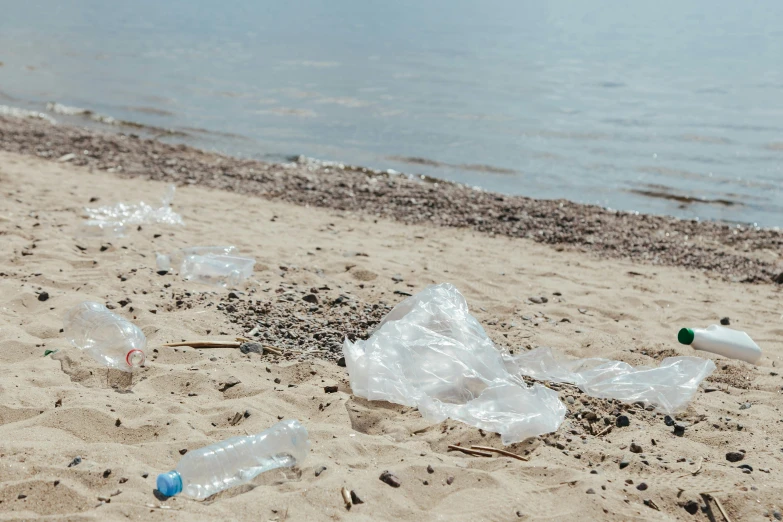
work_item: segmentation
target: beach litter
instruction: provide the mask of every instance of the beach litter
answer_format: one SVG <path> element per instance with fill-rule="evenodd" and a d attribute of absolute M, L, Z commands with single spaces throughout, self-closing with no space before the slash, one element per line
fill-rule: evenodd
<path fill-rule="evenodd" d="M 144 364 L 145 358 L 146 338 L 143 332 L 134 324 L 109 310 L 100 303 L 85 301 L 68 311 L 64 318 L 64 335 L 72 345 L 83 350 L 96 360 L 106 367 L 128 372 L 140 367 Z"/>
<path fill-rule="evenodd" d="M 353 393 L 369 400 L 381 400 L 418 408 L 424 418 L 434 423 L 451 418 L 478 428 L 500 433 L 504 445 L 518 442 L 526 438 L 556 431 L 564 420 L 566 409 L 555 391 L 537 383 L 528 387 L 522 379 L 523 375 L 542 380 L 575 384 L 590 396 L 653 404 L 667 413 L 684 407 L 697 391 L 699 383 L 716 368 L 711 361 L 694 357 L 674 357 L 665 359 L 658 368 L 634 367 L 622 362 L 595 358 L 570 361 L 557 361 L 549 348 L 541 348 L 516 356 L 504 354 L 494 345 L 478 322 L 469 312 L 466 300 L 452 284 L 432 285 L 402 302 L 389 312 L 369 340 L 344 341 L 343 350 Z"/>
<path fill-rule="evenodd" d="M 736 359 L 755 364 L 759 361 L 762 355 L 761 349 L 751 338 L 747 333 L 717 325 L 712 325 L 706 328 L 682 328 L 678 333 L 678 341 L 682 344 L 691 346 L 696 350 L 708 351 L 729 358 Z"/>
<path fill-rule="evenodd" d="M 307 431 L 298 420 L 283 420 L 259 434 L 230 438 L 197 450 L 188 451 L 173 471 L 160 474 L 157 478 L 157 488 L 160 493 L 168 497 L 183 493 L 187 496 L 196 499 L 204 499 L 226 489 L 247 483 L 260 474 L 275 469 L 300 465 L 306 458 L 310 450 L 310 444 Z"/>
<path fill-rule="evenodd" d="M 168 186 L 160 206 L 155 207 L 143 201 L 131 204 L 119 202 L 114 205 L 89 208 L 85 208 L 85 213 L 88 219 L 82 223 L 79 234 L 84 236 L 103 237 L 121 237 L 125 235 L 129 226 L 148 224 L 184 225 L 182 218 L 170 208 L 177 188 L 173 184 Z"/>
<path fill-rule="evenodd" d="M 238 250 L 233 246 L 200 246 L 180 249 L 170 255 L 156 253 L 156 265 L 158 273 L 166 273 L 175 267 L 180 275 L 186 280 L 226 288 L 237 287 L 252 275 L 255 259 L 234 255 Z"/>

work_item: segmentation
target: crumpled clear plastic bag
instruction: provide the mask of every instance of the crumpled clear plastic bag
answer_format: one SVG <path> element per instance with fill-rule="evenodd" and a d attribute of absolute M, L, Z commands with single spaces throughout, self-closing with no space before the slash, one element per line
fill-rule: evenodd
<path fill-rule="evenodd" d="M 436 422 L 451 418 L 485 430 L 501 433 L 505 445 L 533 436 L 555 431 L 563 421 L 566 410 L 556 392 L 538 384 L 528 388 L 520 378 L 509 373 L 501 355 L 478 322 L 469 313 L 465 298 L 450 284 L 430 286 L 422 292 L 402 302 L 390 312 L 370 339 L 353 343 L 345 340 L 344 353 L 353 393 L 371 400 L 381 400 L 417 407 L 425 419 Z"/>
<path fill-rule="evenodd" d="M 591 396 L 652 403 L 669 412 L 682 407 L 694 394 L 700 382 L 714 370 L 713 362 L 695 357 L 678 357 L 665 359 L 659 368 L 633 368 L 622 362 L 597 359 L 557 362 L 547 347 L 517 356 L 504 355 L 494 345 L 476 319 L 470 315 L 465 299 L 452 284 L 433 285 L 400 303 L 384 319 L 379 327 L 368 340 L 352 343 L 346 340 L 343 348 L 353 393 L 370 400 L 381 400 L 417 407 L 425 419 L 436 423 L 450 417 L 473 426 L 501 434 L 503 443 L 508 444 L 533 436 L 556 431 L 564 419 L 566 409 L 553 390 L 538 384 L 528 387 L 519 375 L 526 375 L 543 380 L 574 383 Z"/>
<path fill-rule="evenodd" d="M 684 408 L 698 390 L 699 384 L 715 370 L 715 364 L 710 360 L 697 357 L 667 357 L 656 367 L 639 366 L 633 367 L 623 362 L 599 358 L 557 361 L 550 349 L 542 347 L 516 356 L 504 356 L 510 371 L 541 380 L 573 384 L 592 397 L 621 400 L 627 402 L 640 402 L 653 405 L 665 413 L 672 413 Z"/>
<path fill-rule="evenodd" d="M 114 205 L 91 208 L 85 208 L 85 212 L 88 218 L 82 225 L 82 234 L 87 235 L 114 235 L 118 237 L 124 234 L 126 225 L 155 224 L 184 225 L 182 217 L 171 209 L 171 204 L 176 188 L 173 184 L 168 186 L 160 207 L 154 207 L 148 203 L 142 202 L 131 204 L 119 202 Z"/>

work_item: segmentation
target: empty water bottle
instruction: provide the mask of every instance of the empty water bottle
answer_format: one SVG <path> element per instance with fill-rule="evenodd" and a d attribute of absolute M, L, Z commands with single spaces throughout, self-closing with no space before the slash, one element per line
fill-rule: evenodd
<path fill-rule="evenodd" d="M 83 350 L 99 362 L 108 367 L 128 372 L 143 365 L 145 358 L 146 339 L 144 334 L 137 326 L 120 316 L 109 311 L 104 305 L 94 302 L 83 302 L 66 313 L 64 320 L 64 333 L 66 337 L 74 346 Z"/>
<path fill-rule="evenodd" d="M 261 473 L 283 467 L 292 467 L 304 461 L 310 449 L 307 430 L 296 420 L 284 420 L 259 434 L 255 435 L 231 438 L 187 453 L 180 461 L 175 470 L 157 476 L 157 488 L 163 495 L 172 496 L 182 493 L 196 499 L 204 499 L 223 490 L 246 483 Z"/>

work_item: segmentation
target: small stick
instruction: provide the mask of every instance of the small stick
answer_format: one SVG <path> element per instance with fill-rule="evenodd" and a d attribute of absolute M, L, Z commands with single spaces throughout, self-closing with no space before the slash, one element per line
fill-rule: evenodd
<path fill-rule="evenodd" d="M 268 345 L 262 345 L 263 350 L 272 353 L 276 355 L 281 356 L 283 355 L 283 352 L 276 348 Z"/>
<path fill-rule="evenodd" d="M 236 341 L 187 341 L 189 342 L 167 343 L 163 344 L 163 346 L 170 347 L 176 347 L 187 346 L 195 348 L 238 348 L 241 343 Z"/>
<path fill-rule="evenodd" d="M 238 342 L 249 342 L 251 339 L 244 337 L 239 336 L 234 339 Z"/>
<path fill-rule="evenodd" d="M 693 476 L 698 475 L 701 471 L 702 469 L 703 459 L 701 459 L 698 467 L 692 474 Z"/>
<path fill-rule="evenodd" d="M 344 487 L 342 487 L 341 492 L 345 505 L 346 509 L 349 511 L 352 505 L 352 501 L 350 496 L 350 492 Z"/>
<path fill-rule="evenodd" d="M 452 445 L 448 445 L 448 450 L 454 450 L 462 452 L 473 456 L 492 457 L 491 453 L 475 450 L 464 448 L 460 446 Z"/>
<path fill-rule="evenodd" d="M 707 503 L 709 500 L 713 500 L 718 508 L 718 509 L 726 522 L 732 522 L 731 518 L 727 514 L 722 505 L 718 499 L 707 492 L 700 493 Z"/>
<path fill-rule="evenodd" d="M 480 450 L 497 453 L 506 456 L 519 460 L 524 461 L 529 461 L 529 459 L 508 451 L 485 446 L 472 445 L 470 449 L 476 450 Z"/>
<path fill-rule="evenodd" d="M 596 435 L 596 437 L 598 437 L 603 436 L 603 435 L 608 433 L 613 429 L 613 425 L 609 425 L 609 426 Z"/>
<path fill-rule="evenodd" d="M 660 511 L 660 509 L 655 503 L 652 499 L 651 499 L 647 501 L 647 502 L 649 506 L 657 511 Z"/>

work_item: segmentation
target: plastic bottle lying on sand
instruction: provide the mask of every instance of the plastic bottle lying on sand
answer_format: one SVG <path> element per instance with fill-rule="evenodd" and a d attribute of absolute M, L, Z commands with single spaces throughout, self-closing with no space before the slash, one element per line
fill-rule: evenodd
<path fill-rule="evenodd" d="M 128 372 L 143 365 L 145 358 L 146 338 L 144 334 L 137 326 L 118 315 L 110 311 L 103 305 L 99 303 L 86 301 L 80 304 L 68 312 L 64 318 L 64 333 L 66 338 L 76 347 L 85 351 L 100 363 L 108 367 Z"/>
<path fill-rule="evenodd" d="M 221 286 L 225 288 L 238 286 L 243 281 L 252 275 L 255 259 L 233 256 L 232 255 L 189 255 L 184 258 L 180 270 L 180 274 L 184 279 L 200 283 Z"/>
<path fill-rule="evenodd" d="M 246 483 L 261 473 L 283 467 L 290 467 L 303 463 L 310 449 L 307 430 L 296 420 L 284 420 L 257 435 L 231 438 L 188 453 L 181 459 L 175 470 L 157 476 L 157 488 L 163 495 L 174 496 L 181 493 L 196 499 L 204 499 L 223 490 Z"/>
<path fill-rule="evenodd" d="M 678 334 L 679 342 L 686 345 L 691 345 L 694 349 L 706 351 L 730 358 L 741 360 L 754 364 L 758 362 L 762 355 L 760 347 L 744 332 L 717 325 L 712 325 L 704 329 L 694 328 L 682 328 Z"/>

